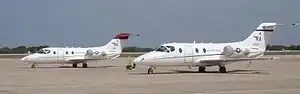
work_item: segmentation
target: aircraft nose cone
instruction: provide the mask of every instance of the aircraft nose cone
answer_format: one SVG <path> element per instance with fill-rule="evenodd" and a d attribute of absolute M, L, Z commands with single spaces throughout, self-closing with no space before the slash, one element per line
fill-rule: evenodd
<path fill-rule="evenodd" d="M 136 63 L 140 63 L 145 59 L 142 57 L 138 57 L 134 59 L 133 62 Z"/>
<path fill-rule="evenodd" d="M 30 58 L 28 56 L 26 56 L 20 59 L 23 61 L 26 61 Z"/>

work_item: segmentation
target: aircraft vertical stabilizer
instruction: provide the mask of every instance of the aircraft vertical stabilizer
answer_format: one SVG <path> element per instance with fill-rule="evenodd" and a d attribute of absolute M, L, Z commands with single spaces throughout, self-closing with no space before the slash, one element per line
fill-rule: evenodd
<path fill-rule="evenodd" d="M 122 51 L 122 41 L 129 39 L 129 37 L 132 35 L 129 33 L 119 33 L 121 34 L 117 34 L 109 43 L 104 46 L 111 52 L 121 53 Z"/>
<path fill-rule="evenodd" d="M 270 42 L 271 38 L 272 31 L 273 33 L 277 24 L 275 23 L 263 23 L 259 25 L 253 33 L 251 33 L 251 35 L 243 41 L 242 40 L 242 44 L 243 44 L 250 47 L 257 48 L 261 51 L 265 51 L 266 49 L 267 44 Z"/>

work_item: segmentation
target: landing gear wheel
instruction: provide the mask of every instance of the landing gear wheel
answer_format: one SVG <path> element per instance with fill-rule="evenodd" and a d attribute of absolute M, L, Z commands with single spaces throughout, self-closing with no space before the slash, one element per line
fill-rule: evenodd
<path fill-rule="evenodd" d="M 33 64 L 32 63 L 31 68 L 35 68 L 36 66 L 35 65 L 37 64 Z"/>
<path fill-rule="evenodd" d="M 227 67 L 220 67 L 219 70 L 221 73 L 227 73 L 226 68 Z"/>
<path fill-rule="evenodd" d="M 87 66 L 88 68 L 87 63 L 83 63 L 82 67 L 85 68 L 87 68 Z"/>
<path fill-rule="evenodd" d="M 148 74 L 153 74 L 154 72 L 153 68 L 151 66 L 148 70 Z"/>
<path fill-rule="evenodd" d="M 204 73 L 206 68 L 204 67 L 198 67 L 198 72 L 200 73 Z"/>
<path fill-rule="evenodd" d="M 126 69 L 128 70 L 132 70 L 132 66 L 130 65 L 126 65 Z"/>
<path fill-rule="evenodd" d="M 77 68 L 77 64 L 72 64 L 72 66 L 73 68 Z"/>

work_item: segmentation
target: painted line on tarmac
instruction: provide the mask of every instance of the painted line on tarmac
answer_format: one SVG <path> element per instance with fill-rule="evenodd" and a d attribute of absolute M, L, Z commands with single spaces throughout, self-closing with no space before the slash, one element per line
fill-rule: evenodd
<path fill-rule="evenodd" d="M 201 82 L 225 82 L 229 81 L 227 82 L 232 81 L 258 81 L 271 80 L 275 80 L 290 79 L 300 79 L 300 77 L 276 77 L 272 78 L 268 78 L 254 79 L 250 78 L 242 79 L 235 79 L 237 78 L 232 79 L 228 79 L 224 80 L 225 79 L 221 80 L 211 80 L 205 81 L 201 80 L 197 80 L 189 81 L 191 80 L 187 81 L 188 80 L 182 81 L 183 80 L 175 81 L 163 81 L 159 82 L 161 81 L 151 82 L 152 83 L 162 84 L 175 83 L 186 83 Z"/>
<path fill-rule="evenodd" d="M 243 93 L 248 92 L 246 93 L 251 92 L 272 92 L 276 91 L 274 92 L 279 91 L 300 91 L 300 88 L 290 88 L 288 89 L 270 89 L 256 90 L 242 90 L 230 91 L 226 91 L 214 92 L 210 92 L 204 93 L 206 92 L 198 93 L 194 93 L 197 94 L 223 94 L 226 93 L 224 94 L 229 93 Z"/>

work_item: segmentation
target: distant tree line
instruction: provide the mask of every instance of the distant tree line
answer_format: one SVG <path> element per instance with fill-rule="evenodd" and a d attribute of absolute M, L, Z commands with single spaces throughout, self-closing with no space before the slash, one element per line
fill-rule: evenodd
<path fill-rule="evenodd" d="M 300 45 L 291 45 L 287 46 L 281 45 L 267 45 L 267 48 L 265 49 L 270 50 L 300 50 Z"/>
<path fill-rule="evenodd" d="M 149 52 L 155 49 L 151 48 L 147 48 L 133 47 L 124 47 L 123 50 L 123 52 Z"/>
<path fill-rule="evenodd" d="M 42 46 L 32 46 L 28 47 L 24 46 L 20 46 L 13 48 L 5 47 L 1 47 L 0 50 L 0 54 L 17 54 L 26 53 L 31 52 L 29 53 L 34 53 L 40 50 L 41 49 L 49 47 L 50 46 L 44 45 L 40 45 Z M 153 50 L 152 48 L 148 48 L 132 47 L 124 47 L 123 50 L 123 52 L 148 52 Z"/>
<path fill-rule="evenodd" d="M 13 48 L 5 47 L 1 47 L 0 50 L 0 54 L 14 54 L 27 53 L 29 51 L 32 53 L 34 53 L 40 50 L 40 49 L 48 47 L 47 45 L 42 45 L 40 46 L 34 46 L 28 47 L 24 46 L 20 46 Z"/>
<path fill-rule="evenodd" d="M 40 46 L 32 46 L 28 47 L 24 46 L 20 46 L 13 48 L 5 47 L 1 47 L 0 50 L 0 54 L 15 54 L 28 53 L 29 50 L 32 53 L 34 53 L 40 50 L 40 49 L 50 47 L 46 45 L 42 45 Z M 288 46 L 282 45 L 268 45 L 267 48 L 267 50 L 300 50 L 300 45 L 292 45 Z M 124 47 L 123 50 L 123 52 L 148 52 L 154 50 L 154 48 L 149 48 L 133 47 Z"/>

